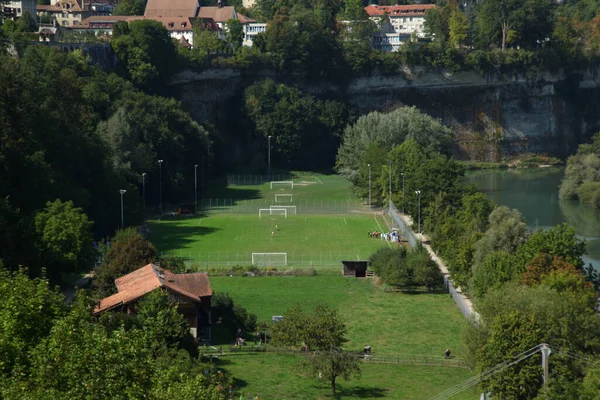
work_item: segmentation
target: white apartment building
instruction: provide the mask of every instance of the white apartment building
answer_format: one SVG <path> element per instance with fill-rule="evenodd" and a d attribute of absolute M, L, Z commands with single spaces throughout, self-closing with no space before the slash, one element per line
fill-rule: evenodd
<path fill-rule="evenodd" d="M 267 24 L 265 23 L 249 22 L 243 25 L 244 29 L 244 35 L 243 46 L 252 47 L 253 41 L 257 34 L 261 33 L 266 31 Z"/>
<path fill-rule="evenodd" d="M 386 6 L 370 5 L 364 8 L 371 20 L 377 23 L 380 27 L 378 31 L 374 33 L 372 45 L 376 49 L 388 52 L 398 51 L 404 42 L 408 41 L 413 34 L 418 38 L 425 38 L 424 28 L 425 16 L 426 11 L 437 7 L 432 4 L 421 4 L 419 5 L 406 5 Z"/>
<path fill-rule="evenodd" d="M 9 1 L 5 4 L 0 4 L 0 19 L 3 13 L 5 17 L 12 18 L 17 18 L 22 16 L 25 11 L 28 11 L 32 18 L 36 20 L 36 0 L 22 0 L 18 1 Z"/>

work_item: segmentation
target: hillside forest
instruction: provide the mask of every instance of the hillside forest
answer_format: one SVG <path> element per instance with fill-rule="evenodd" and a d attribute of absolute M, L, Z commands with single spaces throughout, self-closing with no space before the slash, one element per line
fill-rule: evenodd
<path fill-rule="evenodd" d="M 99 258 L 97 243 L 118 233 L 113 243 L 138 243 L 139 254 L 125 250 L 104 266 L 107 285 L 125 270 L 127 256 L 149 261 L 157 258 L 151 244 L 130 231 L 119 231 L 121 198 L 124 204 L 124 226 L 135 226 L 173 204 L 193 202 L 195 164 L 206 170 L 207 182 L 232 171 L 266 172 L 266 137 L 274 137 L 273 164 L 279 169 L 334 170 L 348 179 L 359 196 L 367 193 L 368 163 L 372 168 L 374 202 L 380 205 L 389 200 L 388 184 L 391 175 L 393 201 L 415 216 L 414 190 L 420 190 L 424 231 L 447 264 L 457 285 L 474 298 L 482 319 L 466 337 L 474 367 L 482 371 L 544 341 L 562 350 L 555 355 L 557 378 L 543 390 L 535 358 L 494 376 L 483 386 L 500 398 L 593 399 L 599 391 L 600 320 L 596 311 L 600 281 L 597 271 L 581 262 L 586 244 L 566 225 L 529 233 L 518 211 L 496 206 L 463 180 L 464 167 L 452 158 L 452 130 L 412 107 L 360 115 L 342 98 L 320 99 L 300 89 L 269 78 L 249 86 L 237 99 L 235 124 L 227 130 L 194 119 L 169 92 L 168 79 L 183 68 L 202 69 L 207 67 L 272 68 L 282 79 L 293 75 L 343 85 L 349 77 L 379 68 L 392 74 L 402 64 L 421 64 L 430 68 L 473 69 L 481 73 L 516 71 L 528 73 L 593 64 L 599 53 L 600 0 L 563 1 L 523 0 L 438 1 L 439 8 L 427 15 L 427 29 L 437 39 L 428 43 L 409 43 L 399 53 L 381 53 L 368 46 L 369 28 L 344 30 L 339 20 L 367 21 L 360 1 L 258 1 L 253 17 L 270 22 L 269 28 L 252 49 L 234 47 L 216 58 L 212 35 L 198 29 L 199 46 L 190 51 L 176 47 L 161 24 L 139 20 L 118 29 L 111 44 L 120 61 L 117 71 L 104 71 L 92 65 L 81 52 L 62 53 L 48 47 L 27 45 L 27 25 L 5 21 L 0 30 L 0 201 L 0 290 L 5 304 L 0 310 L 0 381 L 0 397 L 82 398 L 82 384 L 96 397 L 129 397 L 221 399 L 231 379 L 198 362 L 182 327 L 185 323 L 165 297 L 150 297 L 137 318 L 94 322 L 89 313 L 93 300 L 81 292 L 70 305 L 54 287 L 66 273 L 86 271 Z M 596 200 L 595 143 L 583 147 L 569 163 L 574 183 L 563 185 L 565 196 Z"/>

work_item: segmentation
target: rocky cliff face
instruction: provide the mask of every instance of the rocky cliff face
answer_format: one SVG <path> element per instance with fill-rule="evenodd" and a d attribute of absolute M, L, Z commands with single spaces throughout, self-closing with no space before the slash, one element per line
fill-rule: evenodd
<path fill-rule="evenodd" d="M 574 152 L 578 144 L 600 129 L 600 80 L 594 71 L 566 75 L 562 73 L 542 75 L 533 80 L 520 76 L 485 78 L 473 72 L 463 72 L 455 74 L 426 72 L 417 68 L 394 76 L 375 75 L 354 80 L 343 90 L 326 85 L 302 87 L 318 96 L 342 98 L 351 103 L 363 114 L 372 111 L 388 111 L 402 105 L 412 105 L 441 120 L 456 131 L 456 153 L 459 158 L 483 161 L 497 161 L 503 157 L 527 152 L 548 154 L 564 157 Z M 213 70 L 198 74 L 187 72 L 176 77 L 171 84 L 175 94 L 196 120 L 217 125 L 226 124 L 239 110 L 244 88 L 267 75 L 242 76 L 233 70 Z"/>

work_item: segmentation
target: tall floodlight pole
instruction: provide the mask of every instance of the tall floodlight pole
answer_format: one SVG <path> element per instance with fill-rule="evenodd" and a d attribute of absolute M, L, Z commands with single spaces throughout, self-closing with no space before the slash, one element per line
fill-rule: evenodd
<path fill-rule="evenodd" d="M 197 170 L 198 166 L 196 163 L 194 166 L 195 188 L 195 203 L 194 203 L 197 208 L 198 192 L 197 175 Z"/>
<path fill-rule="evenodd" d="M 142 173 L 142 177 L 143 191 L 143 209 L 145 213 L 146 207 L 146 203 L 145 186 L 145 178 L 147 174 L 148 173 Z"/>
<path fill-rule="evenodd" d="M 403 173 L 401 173 L 402 179 L 402 190 L 403 194 L 402 203 L 402 212 L 404 215 L 405 211 L 405 174 Z"/>
<path fill-rule="evenodd" d="M 162 189 L 162 165 L 164 160 L 163 159 L 159 159 L 161 160 L 158 160 L 159 168 L 160 172 L 159 177 L 159 194 L 160 212 L 162 216 L 163 209 L 163 205 L 162 194 L 163 196 Z"/>
<path fill-rule="evenodd" d="M 202 156 L 202 175 L 201 179 L 202 183 L 202 191 L 201 193 L 203 198 L 204 198 L 205 184 L 204 166 L 204 156 Z"/>
<path fill-rule="evenodd" d="M 121 226 L 123 230 L 124 228 L 124 217 L 123 208 L 124 210 L 123 203 L 123 196 L 126 192 L 126 190 L 122 189 L 118 191 L 120 192 L 121 198 Z"/>
<path fill-rule="evenodd" d="M 420 210 L 420 206 L 421 190 L 414 191 L 418 198 L 418 232 L 420 235 L 421 231 L 421 221 Z"/>
<path fill-rule="evenodd" d="M 271 138 L 273 136 L 269 135 L 268 138 L 268 180 L 271 181 L 271 144 L 270 146 Z"/>
<path fill-rule="evenodd" d="M 369 172 L 369 205 L 370 209 L 372 207 L 371 196 L 371 165 L 370 163 L 368 164 Z"/>

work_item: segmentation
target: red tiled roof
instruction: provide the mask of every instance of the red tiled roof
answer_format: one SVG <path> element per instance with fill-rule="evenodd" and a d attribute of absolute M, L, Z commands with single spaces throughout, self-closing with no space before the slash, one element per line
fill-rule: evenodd
<path fill-rule="evenodd" d="M 187 17 L 155 17 L 151 19 L 161 22 L 168 31 L 192 31 L 192 25 L 190 19 Z"/>
<path fill-rule="evenodd" d="M 188 298 L 196 302 L 200 301 L 201 297 L 212 296 L 212 291 L 208 277 L 206 273 L 177 274 L 164 270 L 153 264 L 149 264 L 115 280 L 118 291 L 119 292 L 101 300 L 92 313 L 97 314 L 121 305 L 127 304 L 136 300 L 158 288 L 162 287 Z"/>
<path fill-rule="evenodd" d="M 388 15 L 392 16 L 423 16 L 427 10 L 433 9 L 437 7 L 433 4 L 422 4 L 418 5 L 406 5 L 386 6 L 370 5 L 364 8 L 369 16 L 381 16 L 387 13 Z"/>
<path fill-rule="evenodd" d="M 213 20 L 218 23 L 224 23 L 231 19 L 235 18 L 236 14 L 235 8 L 232 6 L 217 7 L 215 6 L 204 6 L 199 9 L 198 18 L 209 18 Z"/>
<path fill-rule="evenodd" d="M 144 16 L 118 16 L 111 15 L 107 16 L 93 16 L 83 19 L 80 24 L 74 25 L 73 24 L 72 28 L 82 29 L 83 28 L 90 28 L 90 24 L 95 22 L 100 23 L 114 23 L 120 21 L 132 22 L 131 21 L 144 19 Z"/>
<path fill-rule="evenodd" d="M 148 0 L 145 10 L 144 15 L 149 18 L 164 17 L 185 17 L 192 18 L 196 17 L 198 2 L 197 0 Z"/>
<path fill-rule="evenodd" d="M 257 21 L 241 14 L 236 12 L 237 16 L 237 18 L 242 24 L 253 23 Z"/>

